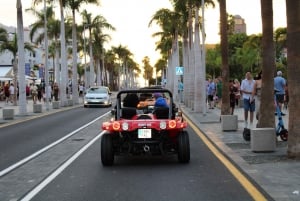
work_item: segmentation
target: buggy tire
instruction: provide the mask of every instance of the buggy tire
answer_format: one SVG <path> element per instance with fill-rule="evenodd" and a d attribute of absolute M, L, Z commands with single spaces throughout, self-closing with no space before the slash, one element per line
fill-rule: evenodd
<path fill-rule="evenodd" d="M 246 141 L 250 141 L 250 135 L 251 137 L 250 130 L 251 129 L 245 128 L 244 128 L 243 135 L 244 140 Z"/>
<path fill-rule="evenodd" d="M 288 130 L 286 129 L 282 129 L 279 134 L 282 141 L 287 141 L 288 139 Z"/>
<path fill-rule="evenodd" d="M 107 133 L 101 137 L 101 159 L 103 166 L 112 166 L 114 162 L 114 155 L 113 144 L 113 140 L 111 134 Z"/>
<path fill-rule="evenodd" d="M 189 136 L 187 131 L 181 131 L 178 136 L 178 161 L 181 163 L 188 163 L 190 160 L 190 151 Z"/>

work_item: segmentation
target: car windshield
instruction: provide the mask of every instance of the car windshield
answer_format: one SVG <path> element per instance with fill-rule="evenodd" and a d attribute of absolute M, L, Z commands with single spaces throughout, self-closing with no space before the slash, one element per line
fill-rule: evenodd
<path fill-rule="evenodd" d="M 106 88 L 90 88 L 87 93 L 92 94 L 99 94 L 99 93 L 103 94 L 107 94 L 107 92 L 108 92 Z"/>

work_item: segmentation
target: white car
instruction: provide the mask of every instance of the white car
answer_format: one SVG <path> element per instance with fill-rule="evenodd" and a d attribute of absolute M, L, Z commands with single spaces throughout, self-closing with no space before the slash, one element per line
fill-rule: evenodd
<path fill-rule="evenodd" d="M 96 86 L 89 88 L 86 92 L 86 93 L 84 97 L 84 107 L 95 106 L 112 106 L 111 95 L 111 93 L 108 87 L 102 86 Z"/>

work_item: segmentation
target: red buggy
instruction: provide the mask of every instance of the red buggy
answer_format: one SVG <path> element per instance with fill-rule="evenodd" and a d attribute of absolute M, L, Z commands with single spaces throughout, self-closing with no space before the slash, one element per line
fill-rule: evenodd
<path fill-rule="evenodd" d="M 160 155 L 177 154 L 179 162 L 184 163 L 188 163 L 190 159 L 190 152 L 189 137 L 186 130 L 187 124 L 183 119 L 173 101 L 172 93 L 166 89 L 141 89 L 139 90 L 126 90 L 120 91 L 117 95 L 115 114 L 115 116 L 111 121 L 102 123 L 102 129 L 106 131 L 101 140 L 101 158 L 103 166 L 108 166 L 113 165 L 115 156 L 128 155 Z M 143 108 L 136 106 L 143 97 L 152 95 L 156 93 L 161 93 L 163 97 L 167 100 L 169 107 L 154 107 L 154 105 L 147 105 Z"/>

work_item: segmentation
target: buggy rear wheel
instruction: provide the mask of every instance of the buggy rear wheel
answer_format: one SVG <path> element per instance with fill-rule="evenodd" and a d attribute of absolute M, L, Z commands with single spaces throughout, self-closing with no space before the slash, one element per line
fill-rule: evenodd
<path fill-rule="evenodd" d="M 105 166 L 109 166 L 113 165 L 114 161 L 113 141 L 111 134 L 107 133 L 103 135 L 101 139 L 101 160 L 103 165 Z"/>
<path fill-rule="evenodd" d="M 286 129 L 282 129 L 279 134 L 281 139 L 281 140 L 286 141 L 288 140 L 288 130 Z"/>
<path fill-rule="evenodd" d="M 178 136 L 178 159 L 180 163 L 188 163 L 190 160 L 190 148 L 188 132 L 186 131 L 182 131 Z"/>

